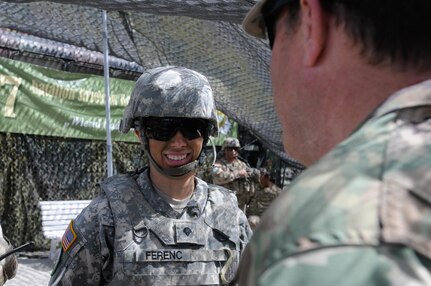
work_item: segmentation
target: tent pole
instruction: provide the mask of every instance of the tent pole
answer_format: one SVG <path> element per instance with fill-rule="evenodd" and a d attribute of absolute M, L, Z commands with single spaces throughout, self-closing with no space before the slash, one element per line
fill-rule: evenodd
<path fill-rule="evenodd" d="M 106 125 L 106 133 L 107 155 L 107 165 L 108 177 L 113 176 L 112 157 L 112 145 L 111 138 L 110 115 L 110 92 L 109 79 L 109 75 L 108 42 L 107 19 L 107 12 L 102 10 L 103 28 L 103 38 L 104 60 L 104 64 L 105 96 L 105 103 Z"/>

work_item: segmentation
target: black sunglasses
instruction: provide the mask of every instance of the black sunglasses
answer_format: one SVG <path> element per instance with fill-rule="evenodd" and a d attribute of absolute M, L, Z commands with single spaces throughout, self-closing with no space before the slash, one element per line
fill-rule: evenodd
<path fill-rule="evenodd" d="M 200 137 L 204 137 L 204 139 L 207 139 L 209 134 L 209 129 L 208 124 L 205 120 L 201 119 L 183 118 L 145 118 L 143 124 L 143 129 L 145 134 L 147 138 L 156 140 L 161 141 L 169 141 L 179 130 L 186 139 L 191 140 L 196 139 Z"/>
<path fill-rule="evenodd" d="M 276 24 L 279 14 L 282 10 L 282 9 L 285 5 L 298 0 L 275 0 L 271 1 L 268 1 L 262 8 L 262 13 L 266 29 L 270 47 L 272 50 L 274 42 L 276 33 L 275 28 Z"/>
<path fill-rule="evenodd" d="M 240 148 L 238 147 L 227 147 L 224 149 L 231 151 L 233 151 L 234 150 L 238 152 Z"/>
<path fill-rule="evenodd" d="M 262 15 L 266 29 L 270 47 L 272 51 L 274 43 L 276 34 L 276 26 L 277 20 L 284 7 L 288 4 L 295 2 L 299 2 L 299 0 L 269 0 L 263 5 L 262 10 Z M 340 3 L 344 5 L 358 5 L 365 4 L 361 1 L 357 0 L 321 0 L 321 2 L 329 2 L 333 4 L 335 2 Z"/>

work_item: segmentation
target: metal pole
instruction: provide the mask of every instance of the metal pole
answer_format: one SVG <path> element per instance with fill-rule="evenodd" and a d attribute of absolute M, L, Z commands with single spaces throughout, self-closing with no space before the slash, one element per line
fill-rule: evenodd
<path fill-rule="evenodd" d="M 108 46 L 108 42 L 107 19 L 107 12 L 103 10 L 102 14 L 103 24 L 103 31 L 104 65 L 104 69 L 105 91 L 105 103 L 106 125 L 106 133 L 107 155 L 107 165 L 108 177 L 113 176 L 112 157 L 112 147 L 111 138 L 110 115 L 110 97 L 109 74 L 109 66 L 108 53 L 109 55 Z"/>

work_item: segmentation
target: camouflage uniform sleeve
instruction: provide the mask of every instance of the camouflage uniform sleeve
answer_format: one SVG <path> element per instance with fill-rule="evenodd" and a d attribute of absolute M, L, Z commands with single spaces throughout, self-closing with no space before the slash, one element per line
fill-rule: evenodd
<path fill-rule="evenodd" d="M 249 168 L 247 169 L 249 174 L 249 175 L 255 183 L 259 183 L 260 182 L 260 178 L 261 174 L 260 170 L 256 168 Z"/>
<path fill-rule="evenodd" d="M 229 183 L 239 178 L 240 178 L 239 171 L 245 169 L 245 167 L 241 168 L 238 168 L 234 170 L 230 170 L 226 165 L 219 161 L 216 161 L 213 167 L 212 171 L 213 179 L 213 183 L 217 185 L 224 185 Z"/>
<path fill-rule="evenodd" d="M 72 223 L 74 235 L 76 233 L 76 238 L 72 235 L 72 239 L 69 239 L 70 243 L 63 238 L 62 245 L 69 244 L 65 249 L 64 245 L 61 251 L 60 256 L 51 274 L 50 285 L 101 285 L 111 280 L 113 275 L 112 269 L 113 261 L 113 248 L 115 235 L 113 218 L 106 196 L 103 195 L 93 200 L 88 207 L 83 210 Z"/>
<path fill-rule="evenodd" d="M 294 255 L 279 261 L 263 271 L 256 282 L 249 278 L 249 281 L 241 280 L 239 285 L 256 286 L 270 285 L 274 286 L 291 285 L 311 286 L 320 285 L 379 286 L 431 285 L 431 277 L 429 271 L 431 264 L 430 260 L 424 265 L 425 259 L 409 248 L 401 246 L 389 245 L 380 245 L 376 247 L 370 246 L 350 246 L 322 248 L 315 250 Z"/>

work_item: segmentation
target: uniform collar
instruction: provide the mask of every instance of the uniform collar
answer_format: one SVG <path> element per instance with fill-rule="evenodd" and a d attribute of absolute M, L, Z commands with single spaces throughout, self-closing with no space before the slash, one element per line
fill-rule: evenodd
<path fill-rule="evenodd" d="M 409 108 L 417 106 L 427 106 L 431 105 L 431 79 L 419 83 L 405 88 L 404 88 L 396 92 L 380 105 L 374 113 L 373 117 L 379 117 L 388 113 L 396 111 L 402 109 Z"/>
<path fill-rule="evenodd" d="M 151 207 L 157 212 L 166 216 L 173 218 L 177 218 L 179 214 L 171 208 L 171 207 L 153 188 L 148 169 L 146 172 L 142 172 L 138 177 L 137 182 L 144 197 Z M 197 209 L 199 210 L 199 215 L 202 214 L 208 197 L 208 185 L 202 180 L 198 178 L 195 178 L 195 189 L 186 207 L 185 206 L 185 211 L 188 211 L 190 208 L 192 212 L 196 213 Z"/>

